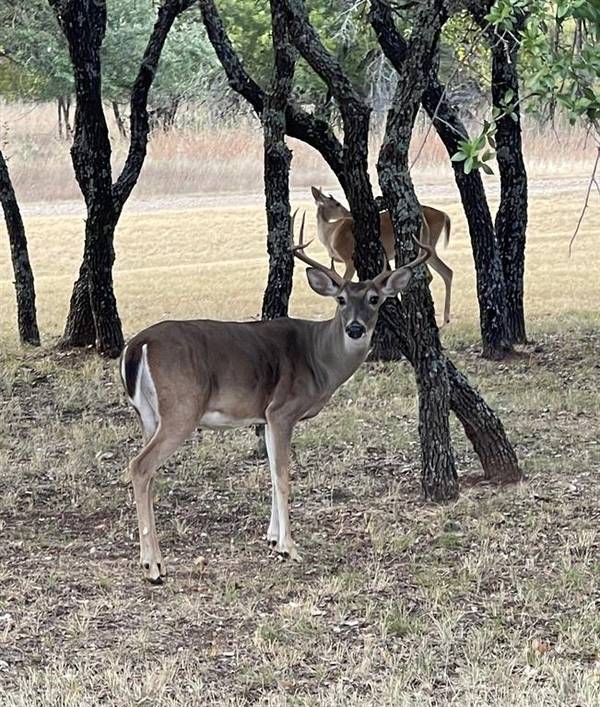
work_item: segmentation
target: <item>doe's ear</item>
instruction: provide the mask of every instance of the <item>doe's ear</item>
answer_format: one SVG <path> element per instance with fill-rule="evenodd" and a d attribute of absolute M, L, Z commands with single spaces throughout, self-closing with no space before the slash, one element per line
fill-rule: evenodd
<path fill-rule="evenodd" d="M 381 295 L 385 298 L 395 296 L 407 287 L 412 277 L 412 272 L 410 268 L 406 267 L 402 267 L 388 273 L 387 272 L 379 283 Z"/>
<path fill-rule="evenodd" d="M 339 288 L 327 274 L 315 268 L 307 268 L 306 272 L 309 284 L 313 291 L 322 296 L 334 296 L 338 293 Z"/>
<path fill-rule="evenodd" d="M 323 195 L 321 191 L 317 187 L 313 186 L 311 186 L 311 192 L 314 199 L 317 204 L 318 204 L 322 201 Z"/>

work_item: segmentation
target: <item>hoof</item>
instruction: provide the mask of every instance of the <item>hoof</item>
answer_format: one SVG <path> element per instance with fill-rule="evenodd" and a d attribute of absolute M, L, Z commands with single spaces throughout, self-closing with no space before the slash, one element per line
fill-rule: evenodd
<path fill-rule="evenodd" d="M 155 577 L 155 578 L 147 576 L 146 575 L 146 579 L 151 585 L 155 586 L 159 586 L 164 584 L 164 577 L 159 575 L 159 576 Z"/>
<path fill-rule="evenodd" d="M 282 559 L 290 559 L 296 562 L 302 562 L 302 558 L 294 546 L 287 546 L 282 548 L 277 544 L 274 549 L 278 556 Z"/>
<path fill-rule="evenodd" d="M 164 583 L 164 579 L 166 575 L 166 571 L 163 564 L 154 562 L 150 563 L 147 562 L 142 564 L 145 579 L 152 585 L 160 585 Z"/>

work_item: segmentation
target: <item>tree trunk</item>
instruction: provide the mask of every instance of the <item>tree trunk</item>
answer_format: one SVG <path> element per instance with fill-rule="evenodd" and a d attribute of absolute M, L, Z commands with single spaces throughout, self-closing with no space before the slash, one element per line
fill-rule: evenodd
<path fill-rule="evenodd" d="M 368 356 L 367 361 L 371 362 L 376 361 L 396 361 L 403 358 L 401 350 L 399 346 L 397 336 L 389 328 L 385 320 L 380 317 L 377 322 L 373 335 L 371 349 Z"/>
<path fill-rule="evenodd" d="M 36 315 L 34 278 L 29 258 L 24 226 L 4 156 L 0 150 L 0 202 L 3 208 L 10 246 L 11 257 L 15 279 L 14 283 L 16 292 L 18 330 L 21 342 L 36 346 L 40 346 L 40 339 Z"/>
<path fill-rule="evenodd" d="M 421 268 L 414 285 L 402 295 L 403 329 L 412 346 L 412 360 L 415 372 L 419 401 L 419 430 L 422 460 L 422 486 L 426 498 L 437 501 L 455 498 L 458 494 L 458 480 L 449 424 L 450 390 L 445 357 L 442 352 L 431 295 L 428 287 L 425 268 Z M 389 207 L 396 237 L 397 265 L 401 264 L 410 258 L 414 249 L 411 238 L 420 235 L 421 220 L 420 209 L 409 172 L 408 153 L 413 126 L 421 93 L 413 87 L 419 83 L 415 67 L 407 61 L 404 72 L 399 73 L 398 89 L 388 116 L 386 131 L 377 166 L 384 200 Z M 429 41 L 415 56 L 421 55 L 417 65 L 423 68 L 429 54 L 427 44 L 436 44 L 441 23 L 432 22 L 430 26 L 419 27 L 419 34 L 431 33 Z"/>
<path fill-rule="evenodd" d="M 468 380 L 465 375 L 458 371 L 451 360 L 444 356 L 450 392 L 450 408 L 458 418 L 480 461 L 485 478 L 499 482 L 513 482 L 522 479 L 517 457 L 499 418 Z M 414 367 L 415 363 L 414 346 L 406 329 L 404 315 L 396 302 L 386 302 L 382 308 L 381 314 L 387 321 L 390 328 L 398 336 L 402 352 Z"/>
<path fill-rule="evenodd" d="M 448 359 L 447 368 L 451 390 L 451 408 L 460 421 L 480 461 L 486 479 L 502 482 L 513 482 L 523 478 L 515 451 L 508 439 L 500 419 L 469 383 L 465 376 Z"/>
<path fill-rule="evenodd" d="M 265 205 L 268 225 L 267 246 L 269 257 L 269 269 L 267 285 L 263 296 L 262 319 L 272 319 L 287 316 L 293 278 L 294 258 L 291 248 L 293 235 L 290 215 L 289 174 L 292 154 L 285 142 L 286 126 L 286 111 L 292 86 L 295 66 L 295 53 L 290 43 L 283 9 L 280 2 L 270 1 L 275 70 L 271 92 L 265 96 L 261 117 L 264 140 L 264 179 Z M 259 457 L 267 457 L 264 424 L 255 427 L 258 438 L 257 453 Z"/>
<path fill-rule="evenodd" d="M 272 37 L 275 61 L 275 73 L 271 93 L 266 96 L 261 116 L 264 139 L 264 180 L 265 202 L 268 228 L 267 249 L 269 256 L 269 274 L 263 300 L 262 319 L 272 319 L 288 315 L 289 298 L 291 293 L 294 261 L 291 249 L 292 227 L 290 215 L 289 174 L 292 155 L 285 142 L 286 126 L 286 109 L 291 91 L 295 64 L 294 50 L 290 44 L 282 5 L 276 0 L 271 0 Z"/>
<path fill-rule="evenodd" d="M 415 119 L 445 18 L 442 6 L 434 0 L 417 12 L 409 45 L 401 61 L 396 62 L 395 67 L 398 74 L 398 82 L 392 106 L 388 113 L 385 135 L 380 151 L 377 167 L 384 201 L 389 210 L 394 228 L 397 266 L 411 259 L 415 248 L 412 240 L 420 235 L 422 218 L 409 170 L 408 152 Z M 419 430 L 422 460 L 422 485 L 426 498 L 437 501 L 450 499 L 458 496 L 458 480 L 449 426 L 449 412 L 450 390 L 445 357 L 442 352 L 431 295 L 428 287 L 425 268 L 420 268 L 414 279 L 414 284 L 402 296 L 403 331 L 411 347 L 411 359 L 414 365 L 419 401 Z M 376 30 L 392 22 L 389 6 L 373 1 L 370 16 Z"/>
<path fill-rule="evenodd" d="M 123 207 L 137 181 L 145 158 L 149 128 L 147 108 L 147 100 L 166 38 L 176 17 L 192 5 L 193 0 L 165 0 L 159 7 L 155 24 L 144 53 L 131 95 L 130 128 L 130 143 L 127 159 L 116 183 L 112 184 L 110 139 L 102 104 L 100 51 L 106 27 L 107 3 L 90 0 L 74 0 L 68 4 L 57 0 L 49 0 L 67 40 L 75 80 L 76 98 L 75 131 L 71 152 L 75 175 L 86 203 L 87 214 L 83 263 L 71 297 L 69 313 L 60 345 L 65 348 L 95 344 L 99 352 L 110 357 L 118 356 L 123 346 L 123 334 L 113 289 L 112 268 L 114 261 L 114 231 Z M 117 111 L 115 115 L 119 124 L 120 117 Z"/>
<path fill-rule="evenodd" d="M 58 348 L 67 349 L 74 347 L 81 348 L 95 345 L 96 335 L 89 294 L 86 262 L 85 259 L 80 268 L 78 278 L 74 285 L 70 301 L 68 313 L 63 334 L 58 344 Z"/>
<path fill-rule="evenodd" d="M 112 280 L 112 268 L 114 261 L 114 252 L 113 243 L 116 218 L 114 214 L 98 213 L 96 208 L 86 221 L 86 236 L 83 261 L 78 278 L 74 287 L 64 333 L 59 343 L 60 348 L 95 346 L 99 353 L 108 357 L 118 357 L 124 345 L 121 323 L 117 309 Z M 107 208 L 112 212 L 112 201 Z"/>
<path fill-rule="evenodd" d="M 462 162 L 452 162 L 455 178 L 468 224 L 476 274 L 476 281 L 483 357 L 500 361 L 512 348 L 506 322 L 507 306 L 505 280 L 501 256 L 482 179 L 478 169 L 465 174 Z M 468 133 L 455 108 L 451 105 L 437 76 L 435 67 L 430 74 L 429 81 L 422 97 L 422 103 L 450 157 L 459 150 L 459 141 L 469 139 Z"/>
<path fill-rule="evenodd" d="M 496 233 L 502 254 L 502 264 L 506 286 L 508 331 L 512 343 L 527 343 L 524 309 L 524 266 L 527 222 L 527 177 L 522 150 L 517 63 L 518 41 L 508 32 L 503 42 L 496 39 L 492 44 L 492 102 L 503 114 L 496 120 L 496 156 L 500 174 L 501 196 L 495 222 Z M 506 108 L 505 97 L 510 89 L 513 97 L 507 102 L 512 107 Z"/>
<path fill-rule="evenodd" d="M 344 109 L 344 172 L 346 181 L 345 192 L 354 220 L 355 247 L 354 258 L 355 266 L 360 279 L 364 280 L 375 276 L 381 272 L 385 266 L 385 257 L 380 238 L 380 228 L 379 209 L 375 200 L 368 174 L 368 148 L 370 111 L 350 111 Z M 385 320 L 379 320 L 373 334 L 371 351 L 369 355 L 369 361 L 384 361 L 398 360 L 403 357 L 396 336 L 389 329 Z"/>
<path fill-rule="evenodd" d="M 127 133 L 124 122 L 121 115 L 119 106 L 117 102 L 113 100 L 111 103 L 115 120 L 119 134 L 123 137 L 127 137 Z"/>
<path fill-rule="evenodd" d="M 86 224 L 85 262 L 89 296 L 96 337 L 96 348 L 100 354 L 112 358 L 118 357 L 124 346 L 121 322 L 118 313 L 112 278 L 112 269 L 115 257 L 113 243 L 116 220 L 113 212 L 89 218 Z M 111 202 L 108 210 L 113 211 Z"/>
<path fill-rule="evenodd" d="M 65 348 L 95 344 L 100 352 L 110 356 L 118 356 L 123 344 L 123 337 L 112 286 L 113 238 L 116 219 L 112 195 L 111 149 L 107 126 L 102 104 L 100 51 L 106 26 L 106 4 L 82 0 L 67 5 L 51 0 L 68 43 L 74 73 L 76 94 L 75 131 L 71 154 L 76 178 L 86 203 L 87 215 L 83 265 L 71 298 L 70 309 L 60 346 Z M 90 310 L 95 332 L 90 331 Z"/>

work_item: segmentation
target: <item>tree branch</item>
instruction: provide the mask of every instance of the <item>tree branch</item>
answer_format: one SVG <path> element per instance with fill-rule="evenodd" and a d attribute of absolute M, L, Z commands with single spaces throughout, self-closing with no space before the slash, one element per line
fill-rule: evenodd
<path fill-rule="evenodd" d="M 248 74 L 234 48 L 226 32 L 220 16 L 213 0 L 199 0 L 200 8 L 209 40 L 227 76 L 230 86 L 250 103 L 257 115 L 261 116 L 265 101 L 265 92 Z M 288 103 L 286 110 L 286 131 L 289 136 L 305 142 L 320 152 L 344 187 L 343 158 L 342 146 L 328 123 Z"/>
<path fill-rule="evenodd" d="M 193 4 L 193 0 L 166 0 L 159 8 L 156 21 L 141 62 L 139 71 L 133 86 L 130 102 L 130 146 L 124 166 L 112 190 L 116 208 L 120 210 L 129 196 L 138 179 L 146 155 L 149 130 L 149 120 L 147 108 L 148 94 L 154 79 L 162 51 L 169 32 L 176 18 Z"/>

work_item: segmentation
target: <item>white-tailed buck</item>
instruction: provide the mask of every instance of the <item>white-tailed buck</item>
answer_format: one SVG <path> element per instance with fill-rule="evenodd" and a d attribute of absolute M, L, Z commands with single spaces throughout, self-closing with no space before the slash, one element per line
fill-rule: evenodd
<path fill-rule="evenodd" d="M 431 248 L 417 241 L 423 250 L 415 260 L 396 270 L 386 270 L 372 280 L 356 283 L 345 281 L 340 275 L 305 255 L 303 238 L 304 222 L 303 216 L 299 244 L 292 249 L 296 257 L 310 266 L 306 271 L 310 286 L 318 295 L 333 297 L 338 305 L 334 317 L 326 322 L 284 318 L 269 321 L 229 322 L 208 320 L 164 321 L 147 328 L 133 338 L 124 349 L 120 363 L 121 375 L 129 401 L 136 411 L 141 423 L 144 447 L 129 465 L 139 524 L 140 559 L 146 578 L 155 583 L 161 583 L 165 570 L 156 534 L 152 496 L 152 480 L 157 468 L 199 427 L 224 428 L 266 424 L 266 441 L 272 481 L 272 504 L 267 539 L 278 553 L 300 559 L 291 536 L 288 513 L 290 448 L 292 432 L 297 422 L 315 416 L 341 384 L 349 378 L 366 358 L 381 303 L 407 287 L 413 269 L 431 255 Z"/>
<path fill-rule="evenodd" d="M 355 272 L 353 258 L 355 245 L 353 232 L 354 222 L 351 212 L 330 194 L 326 195 L 314 185 L 311 189 L 317 208 L 317 231 L 319 239 L 326 248 L 331 259 L 333 269 L 335 261 L 345 265 L 344 280 L 351 280 Z M 436 246 L 443 231 L 445 235 L 445 246 L 449 241 L 451 225 L 450 217 L 444 212 L 428 206 L 422 206 L 422 224 L 420 240 L 433 250 L 427 264 L 441 276 L 445 284 L 444 324 L 450 321 L 451 288 L 453 272 L 439 257 L 436 252 Z M 388 211 L 381 211 L 380 216 L 380 230 L 382 242 L 387 258 L 393 262 L 395 251 L 394 230 Z"/>

